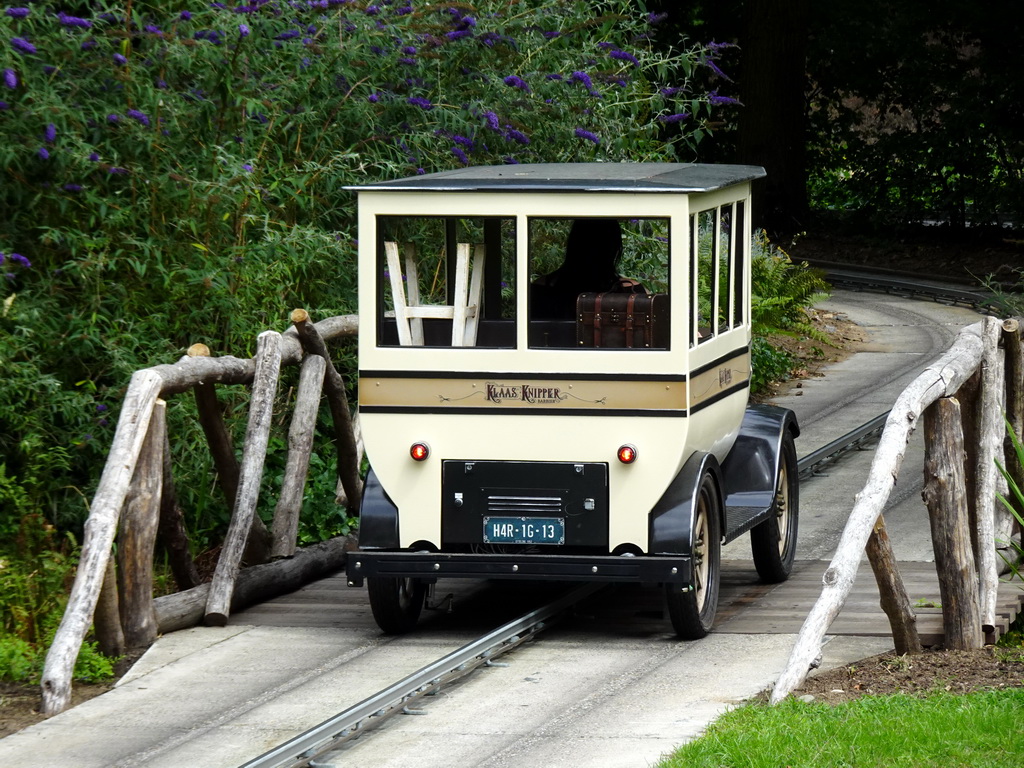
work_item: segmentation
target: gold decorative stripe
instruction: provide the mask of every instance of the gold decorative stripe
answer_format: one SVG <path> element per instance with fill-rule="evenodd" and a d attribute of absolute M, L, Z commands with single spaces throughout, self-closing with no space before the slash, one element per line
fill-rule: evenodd
<path fill-rule="evenodd" d="M 715 367 L 706 370 L 692 378 L 690 382 L 690 399 L 689 406 L 692 408 L 726 391 L 748 382 L 751 376 L 750 354 L 748 352 L 742 355 L 725 360 Z"/>
<path fill-rule="evenodd" d="M 687 382 L 681 381 L 631 379 L 627 380 L 592 380 L 567 378 L 503 379 L 499 376 L 494 378 L 415 378 L 383 375 L 363 377 L 359 379 L 359 403 L 361 407 L 380 408 L 429 408 L 435 412 L 440 409 L 488 409 L 505 410 L 526 409 L 667 410 L 686 410 Z"/>

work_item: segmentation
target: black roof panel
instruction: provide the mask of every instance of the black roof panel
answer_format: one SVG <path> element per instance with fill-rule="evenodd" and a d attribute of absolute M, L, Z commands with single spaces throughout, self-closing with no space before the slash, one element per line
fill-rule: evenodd
<path fill-rule="evenodd" d="M 358 191 L 373 190 L 495 192 L 517 191 L 600 192 L 707 192 L 765 176 L 765 171 L 760 166 L 668 163 L 551 163 L 547 164 L 520 164 L 471 167 L 345 188 Z"/>

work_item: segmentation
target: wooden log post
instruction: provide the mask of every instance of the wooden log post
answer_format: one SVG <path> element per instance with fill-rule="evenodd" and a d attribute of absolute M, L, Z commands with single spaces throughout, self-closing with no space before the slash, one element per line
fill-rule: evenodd
<path fill-rule="evenodd" d="M 976 563 L 979 550 L 977 536 L 978 482 L 977 474 L 979 466 L 978 457 L 981 441 L 980 435 L 981 373 L 980 365 L 975 373 L 967 379 L 954 395 L 960 404 L 961 417 L 963 428 L 965 455 L 965 481 L 972 547 Z"/>
<path fill-rule="evenodd" d="M 117 561 L 118 565 L 119 609 L 126 648 L 133 649 L 147 647 L 156 639 L 157 626 L 153 603 L 153 561 L 160 511 L 163 470 L 163 449 L 166 433 L 164 400 L 157 400 L 127 496 L 118 531 Z"/>
<path fill-rule="evenodd" d="M 215 571 L 206 608 L 206 623 L 216 626 L 225 626 L 230 612 L 231 597 L 257 503 L 273 414 L 273 404 L 281 366 L 281 334 L 273 331 L 265 331 L 257 338 L 256 364 L 249 410 L 249 418 L 240 470 L 238 491 L 230 524 Z"/>
<path fill-rule="evenodd" d="M 1005 354 L 1004 372 L 1005 376 L 1006 416 L 1010 427 L 1017 436 L 1024 439 L 1024 345 L 1024 330 L 1019 319 L 1008 319 L 1003 322 L 1002 335 Z M 1004 437 L 1003 464 L 1006 469 L 1019 488 L 1024 489 L 1024 465 L 1018 460 L 1009 433 Z M 1015 506 L 1019 519 L 1024 518 L 1024 506 Z M 1020 524 L 1015 522 L 1014 533 L 1019 536 L 1021 532 Z M 1011 499 L 1011 503 L 1015 503 L 1015 499 Z"/>
<path fill-rule="evenodd" d="M 79 564 L 66 609 L 46 657 L 41 683 L 41 712 L 48 716 L 64 711 L 70 701 L 72 672 L 82 643 L 91 623 L 110 554 L 117 523 L 149 424 L 152 411 L 163 382 L 159 374 L 150 369 L 135 372 L 132 377 L 124 400 L 110 451 L 90 507 L 90 513 L 85 525 Z"/>
<path fill-rule="evenodd" d="M 888 536 L 883 516 L 879 515 L 866 546 L 867 555 L 879 590 L 881 607 L 889 619 L 896 653 L 900 655 L 921 653 L 922 649 L 917 628 L 917 619 L 898 568 L 897 561 Z"/>
<path fill-rule="evenodd" d="M 166 430 L 162 458 L 163 471 L 158 538 L 167 553 L 168 562 L 177 586 L 179 590 L 188 589 L 197 585 L 201 580 L 190 551 L 188 535 L 183 518 L 183 513 L 178 503 L 173 477 L 170 445 Z"/>
<path fill-rule="evenodd" d="M 789 659 L 772 692 L 771 703 L 779 703 L 803 682 L 820 653 L 824 636 L 832 622 L 841 609 L 853 585 L 862 554 L 875 524 L 894 486 L 911 434 L 923 409 L 940 397 L 953 394 L 978 366 L 981 356 L 981 324 L 977 323 L 961 330 L 950 349 L 921 373 L 897 398 L 878 443 L 865 485 L 857 496 L 833 559 L 823 576 L 823 590 L 800 630 Z"/>
<path fill-rule="evenodd" d="M 311 322 L 306 309 L 293 309 L 291 319 L 303 349 L 308 353 L 322 357 L 327 363 L 324 386 L 332 416 L 337 449 L 337 471 L 344 488 L 351 512 L 357 514 L 362 494 L 362 482 L 359 475 L 358 452 L 344 381 L 333 365 L 325 343 L 315 326 Z"/>
<path fill-rule="evenodd" d="M 294 410 L 288 436 L 289 450 L 284 477 L 273 520 L 271 558 L 291 557 L 295 552 L 298 527 L 320 401 L 327 361 L 316 355 L 308 355 L 302 363 Z"/>
<path fill-rule="evenodd" d="M 996 497 L 997 457 L 1001 458 L 1005 426 L 1002 416 L 1002 376 L 998 356 L 998 343 L 1001 325 L 995 318 L 988 317 L 983 321 L 982 348 L 982 376 L 977 481 L 978 485 L 977 520 L 977 535 L 978 547 L 977 560 L 982 628 L 988 637 L 994 635 L 998 574 L 995 519 L 997 501 Z"/>
<path fill-rule="evenodd" d="M 940 398 L 924 412 L 925 447 L 924 484 L 922 496 L 928 509 L 941 599 L 946 649 L 958 650 L 982 648 L 983 640 L 977 574 L 970 532 L 970 522 L 966 502 L 964 462 L 964 441 L 959 403 L 955 398 Z"/>
<path fill-rule="evenodd" d="M 94 630 L 100 652 L 109 657 L 121 656 L 125 650 L 125 641 L 121 623 L 118 596 L 118 590 L 114 558 L 108 558 L 103 580 L 96 608 L 94 614 Z"/>
<path fill-rule="evenodd" d="M 199 422 L 207 439 L 219 483 L 229 507 L 233 509 L 235 505 L 240 472 L 231 436 L 224 422 L 214 383 L 207 381 L 198 381 L 193 387 Z M 243 556 L 244 561 L 251 564 L 266 561 L 269 553 L 270 539 L 269 531 L 258 516 L 254 516 Z M 205 344 L 197 343 L 188 348 L 187 355 L 194 358 L 210 357 L 210 350 Z"/>

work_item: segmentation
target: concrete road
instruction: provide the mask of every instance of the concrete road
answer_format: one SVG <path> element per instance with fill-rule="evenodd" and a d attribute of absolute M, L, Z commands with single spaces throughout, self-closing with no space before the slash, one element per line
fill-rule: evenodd
<path fill-rule="evenodd" d="M 367 738 L 349 744 L 332 764 L 350 766 L 645 766 L 697 734 L 721 712 L 772 684 L 788 658 L 794 635 L 716 633 L 699 642 L 678 642 L 655 609 L 649 621 L 618 623 L 597 607 L 592 617 L 581 616 L 505 657 L 509 666 L 483 669 L 424 704 L 427 716 L 398 716 Z M 231 768 L 352 704 L 493 626 L 475 626 L 466 614 L 435 618 L 414 635 L 397 639 L 382 637 L 371 622 L 364 592 L 353 590 L 332 627 L 304 628 L 234 625 L 224 628 L 197 628 L 162 637 L 114 691 L 0 741 L 0 765 L 24 767 L 63 765 L 81 768 L 128 766 Z M 797 450 L 802 455 L 886 410 L 919 368 L 944 351 L 959 328 L 977 319 L 969 310 L 862 294 L 840 293 L 825 305 L 863 325 L 871 342 L 867 349 L 784 399 L 798 413 L 803 431 Z M 829 559 L 872 455 L 869 450 L 842 460 L 828 475 L 803 483 L 799 559 Z M 910 456 L 887 517 L 891 538 L 901 559 L 932 559 L 918 490 L 920 454 Z M 825 646 L 824 667 L 840 665 L 890 649 L 887 639 L 835 637 Z M 749 545 L 744 537 L 723 552 L 726 559 L 749 559 Z"/>

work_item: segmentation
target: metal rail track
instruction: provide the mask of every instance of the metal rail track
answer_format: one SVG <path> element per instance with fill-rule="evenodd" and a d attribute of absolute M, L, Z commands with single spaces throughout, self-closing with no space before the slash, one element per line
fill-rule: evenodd
<path fill-rule="evenodd" d="M 486 635 L 441 658 L 357 704 L 241 766 L 241 768 L 331 768 L 342 763 L 332 761 L 331 753 L 347 741 L 361 735 L 382 723 L 396 713 L 418 714 L 408 706 L 414 701 L 437 692 L 443 687 L 468 674 L 478 667 L 492 665 L 496 658 L 531 639 L 582 600 L 603 588 L 603 584 L 588 584 L 571 591 L 554 601 L 505 624 Z"/>

